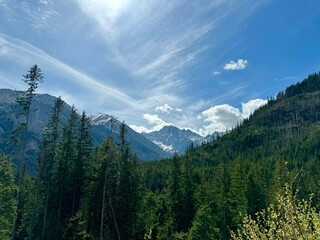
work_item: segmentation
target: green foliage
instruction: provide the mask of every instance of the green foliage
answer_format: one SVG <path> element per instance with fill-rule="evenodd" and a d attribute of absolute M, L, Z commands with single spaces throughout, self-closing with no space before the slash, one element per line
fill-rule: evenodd
<path fill-rule="evenodd" d="M 220 239 L 221 237 L 220 233 L 219 228 L 215 227 L 215 222 L 211 207 L 207 205 L 207 206 L 204 205 L 200 207 L 196 213 L 193 223 L 188 235 L 188 239 L 192 240 L 193 239 L 201 239 L 205 240 L 216 239 Z"/>
<path fill-rule="evenodd" d="M 76 214 L 68 219 L 66 229 L 64 232 L 63 239 L 74 240 L 87 240 L 91 239 L 89 234 L 87 233 L 86 226 L 86 222 L 83 215 L 81 211 L 78 211 Z"/>
<path fill-rule="evenodd" d="M 21 92 L 17 92 L 16 102 L 19 104 L 22 109 L 20 113 L 20 117 L 17 128 L 13 130 L 11 138 L 12 142 L 17 144 L 15 151 L 15 156 L 18 160 L 17 166 L 16 177 L 15 177 L 18 188 L 16 196 L 17 202 L 17 208 L 14 227 L 12 233 L 13 238 L 24 238 L 27 233 L 27 219 L 31 216 L 27 213 L 29 213 L 31 201 L 30 190 L 30 179 L 26 176 L 27 168 L 27 163 L 29 163 L 29 156 L 27 153 L 27 143 L 28 130 L 30 122 L 31 110 L 32 101 L 39 82 L 43 82 L 43 75 L 40 69 L 37 65 L 33 65 L 30 69 L 26 75 L 24 75 L 22 80 L 28 85 L 28 90 Z"/>
<path fill-rule="evenodd" d="M 10 159 L 4 156 L 0 152 L 0 227 L 0 239 L 7 240 L 11 239 L 12 229 L 14 225 L 15 216 L 16 216 L 17 201 L 15 195 L 18 189 L 15 183 L 14 184 L 13 166 L 10 162 Z"/>
<path fill-rule="evenodd" d="M 249 215 L 245 216 L 244 221 L 238 231 L 232 233 L 232 239 L 287 239 L 320 239 L 320 215 L 314 207 L 312 207 L 312 196 L 307 200 L 298 200 L 296 196 L 291 194 L 292 189 L 287 185 L 282 193 L 277 195 L 277 201 L 275 205 L 270 205 L 266 210 L 256 213 L 257 220 L 253 220 Z"/>
<path fill-rule="evenodd" d="M 301 82 L 291 86 L 286 89 L 284 94 L 286 98 L 287 98 L 300 94 L 308 92 L 320 91 L 320 71 L 319 73 L 315 73 L 308 76 L 308 78 Z"/>

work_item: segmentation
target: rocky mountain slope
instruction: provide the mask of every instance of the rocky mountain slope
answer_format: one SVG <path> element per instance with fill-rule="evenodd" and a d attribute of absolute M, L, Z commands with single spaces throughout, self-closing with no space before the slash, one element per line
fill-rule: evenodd
<path fill-rule="evenodd" d="M 31 118 L 28 137 L 28 155 L 34 158 L 41 139 L 42 132 L 42 128 L 47 122 L 56 98 L 47 94 L 37 94 L 34 98 L 31 111 Z M 0 89 L 0 150 L 6 153 L 10 153 L 12 149 L 9 146 L 7 142 L 10 136 L 11 131 L 16 127 L 18 122 L 17 115 L 19 108 L 15 101 L 16 95 L 15 91 L 7 89 Z M 131 144 L 133 152 L 137 155 L 140 160 L 154 160 L 168 157 L 171 155 L 147 139 L 127 126 L 127 139 Z M 96 145 L 100 144 L 107 136 L 112 135 L 116 141 L 118 138 L 118 127 L 120 123 L 118 120 L 110 121 L 110 119 L 115 119 L 106 114 L 97 114 L 92 116 L 92 136 Z M 68 104 L 64 104 L 64 107 L 61 116 L 62 125 L 64 125 L 69 117 L 71 108 Z"/>
<path fill-rule="evenodd" d="M 170 153 L 174 153 L 175 152 L 179 154 L 183 154 L 188 147 L 192 144 L 195 146 L 197 146 L 204 142 L 209 142 L 207 141 L 215 140 L 218 136 L 222 136 L 223 133 L 216 132 L 205 137 L 200 136 L 199 134 L 195 133 L 190 130 L 180 129 L 174 126 L 164 126 L 161 130 L 148 133 L 142 133 L 144 136 L 159 146 L 166 151 Z"/>

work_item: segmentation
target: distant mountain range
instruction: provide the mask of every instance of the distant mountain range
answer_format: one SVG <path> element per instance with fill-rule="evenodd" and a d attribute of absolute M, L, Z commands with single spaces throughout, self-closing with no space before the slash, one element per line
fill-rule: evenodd
<path fill-rule="evenodd" d="M 126 139 L 131 145 L 133 151 L 140 160 L 148 161 L 171 157 L 174 152 L 181 154 L 192 144 L 196 146 L 214 139 L 223 134 L 216 132 L 211 135 L 203 137 L 195 133 L 190 130 L 180 129 L 174 126 L 167 126 L 158 131 L 140 134 L 136 132 L 127 125 Z M 56 97 L 46 94 L 36 94 L 33 101 L 31 119 L 29 127 L 28 146 L 28 155 L 35 159 L 36 151 L 41 141 L 42 133 L 42 128 L 47 122 L 54 104 Z M 10 153 L 11 149 L 7 142 L 10 136 L 11 131 L 17 126 L 18 120 L 17 119 L 19 108 L 15 101 L 16 97 L 15 91 L 8 89 L 0 89 L 0 150 L 6 153 Z M 94 143 L 96 146 L 102 143 L 105 138 L 111 135 L 115 141 L 119 140 L 119 126 L 121 122 L 114 117 L 104 113 L 100 113 L 90 116 L 92 127 L 91 131 Z M 61 116 L 61 126 L 67 122 L 71 111 L 71 107 L 65 103 Z"/>
<path fill-rule="evenodd" d="M 27 154 L 34 159 L 42 137 L 42 128 L 47 122 L 51 114 L 56 98 L 47 94 L 37 94 L 34 98 L 31 109 L 31 119 L 29 127 Z M 19 107 L 15 101 L 16 97 L 15 91 L 7 89 L 0 89 L 0 150 L 6 153 L 10 153 L 12 149 L 11 148 L 7 141 L 9 139 L 11 131 L 17 126 L 18 122 L 17 116 L 18 116 Z M 140 134 L 131 129 L 129 126 L 126 126 L 127 130 L 126 138 L 131 144 L 133 152 L 137 155 L 140 160 L 148 161 L 149 160 L 156 160 L 172 156 L 171 154 L 165 151 L 157 145 Z M 106 114 L 91 115 L 92 131 L 93 142 L 97 145 L 101 144 L 107 136 L 111 135 L 116 142 L 118 139 L 118 131 L 120 122 L 114 118 Z M 68 119 L 72 108 L 66 103 L 61 114 L 61 125 L 64 125 Z M 115 121 L 110 121 L 112 119 Z"/>
<path fill-rule="evenodd" d="M 192 144 L 196 147 L 202 143 L 211 141 L 224 134 L 223 132 L 215 132 L 205 137 L 203 137 L 196 133 L 190 130 L 180 129 L 174 126 L 164 126 L 161 130 L 148 133 L 141 133 L 148 139 L 159 146 L 164 150 L 170 153 L 174 153 L 175 152 L 179 154 L 183 154 L 188 147 Z"/>
<path fill-rule="evenodd" d="M 136 132 L 128 126 L 126 126 L 126 139 L 130 144 L 134 153 L 137 155 L 140 160 L 146 160 L 144 161 L 152 160 L 156 160 L 169 157 L 172 155 L 165 151 L 157 145 L 152 142 L 142 135 Z M 97 145 L 102 143 L 106 137 L 111 135 L 115 141 L 119 140 L 119 127 L 121 122 L 117 120 L 113 117 L 107 114 L 101 113 L 91 116 L 92 131 L 92 135 L 94 139 L 94 143 Z"/>

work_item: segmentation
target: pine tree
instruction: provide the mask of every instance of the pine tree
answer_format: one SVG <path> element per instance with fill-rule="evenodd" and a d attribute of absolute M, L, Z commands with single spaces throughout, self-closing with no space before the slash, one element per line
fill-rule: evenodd
<path fill-rule="evenodd" d="M 175 228 L 177 232 L 179 232 L 183 230 L 183 220 L 184 222 L 183 215 L 184 211 L 183 210 L 183 201 L 185 200 L 183 196 L 182 185 L 181 187 L 182 181 L 181 160 L 177 154 L 175 153 L 172 159 L 172 163 L 170 176 L 169 181 L 169 191 L 171 203 L 171 212 L 175 226 L 173 227 Z"/>
<path fill-rule="evenodd" d="M 74 137 L 78 135 L 78 129 L 79 117 L 75 108 L 72 107 L 70 115 L 68 122 L 62 131 L 62 140 L 59 145 L 59 149 L 58 164 L 57 171 L 54 176 L 54 185 L 57 186 L 56 193 L 53 193 L 52 200 L 56 205 L 50 214 L 54 216 L 55 222 L 52 226 L 54 227 L 54 231 L 50 235 L 53 239 L 57 239 L 61 238 L 62 233 L 66 223 L 67 219 L 72 216 L 71 211 L 72 211 L 74 178 L 74 167 L 77 157 L 77 138 Z"/>
<path fill-rule="evenodd" d="M 182 214 L 181 229 L 183 232 L 187 232 L 191 226 L 193 218 L 195 213 L 194 204 L 194 181 L 193 177 L 191 160 L 189 155 L 190 155 L 188 151 L 187 150 L 185 155 L 182 159 L 182 181 L 181 185 L 182 189 L 182 195 L 183 199 L 181 199 L 182 203 Z M 194 148 L 193 147 L 192 145 L 190 149 Z"/>
<path fill-rule="evenodd" d="M 85 170 L 88 165 L 92 156 L 92 138 L 90 134 L 91 125 L 90 120 L 84 111 L 80 120 L 80 125 L 78 131 L 78 136 L 76 149 L 77 153 L 77 157 L 74 166 L 73 177 L 74 181 L 73 192 L 72 204 L 71 215 L 72 217 L 80 208 L 80 200 L 83 194 L 83 189 L 85 181 Z"/>
<path fill-rule="evenodd" d="M 136 158 L 135 156 L 132 156 L 129 145 L 125 139 L 125 134 L 127 130 L 126 126 L 123 122 L 120 126 L 120 157 L 119 176 L 117 190 L 117 199 L 115 211 L 118 218 L 119 228 L 121 239 L 126 239 L 139 238 L 136 234 L 139 234 L 137 227 L 135 227 L 139 225 L 137 221 L 138 217 L 138 209 L 141 202 L 141 192 L 139 187 L 140 183 L 140 178 Z"/>
<path fill-rule="evenodd" d="M 227 201 L 229 212 L 230 217 L 229 228 L 231 229 L 235 229 L 237 225 L 241 223 L 242 216 L 247 213 L 248 205 L 248 195 L 247 197 L 248 189 L 248 176 L 246 164 L 246 160 L 239 157 L 233 161 L 229 166 L 230 184 L 229 190 L 227 194 Z"/>
<path fill-rule="evenodd" d="M 120 238 L 118 218 L 115 211 L 116 195 L 118 177 L 119 163 L 119 152 L 117 147 L 115 143 L 113 142 L 112 137 L 108 137 L 99 149 L 98 151 L 99 167 L 99 173 L 95 194 L 93 201 L 97 205 L 93 206 L 92 212 L 95 217 L 92 221 L 93 221 L 93 225 L 91 231 L 95 233 L 95 235 L 99 236 L 99 239 L 118 239 Z"/>
<path fill-rule="evenodd" d="M 64 101 L 59 97 L 55 102 L 49 121 L 43 129 L 43 138 L 38 155 L 37 159 L 38 159 L 35 195 L 33 205 L 33 211 L 30 226 L 30 231 L 29 238 L 32 239 L 38 237 L 44 238 L 47 226 L 48 211 L 51 206 L 49 206 L 49 200 L 52 189 L 54 169 L 57 169 L 58 158 L 58 146 L 61 140 L 60 137 L 60 117 Z"/>
<path fill-rule="evenodd" d="M 13 166 L 10 162 L 10 159 L 4 156 L 0 152 L 0 227 L 0 239 L 7 240 L 11 239 L 12 227 L 13 229 L 16 214 L 17 202 L 15 195 L 17 190 L 17 186 L 14 181 Z"/>
<path fill-rule="evenodd" d="M 24 75 L 22 81 L 28 85 L 28 89 L 24 92 L 17 92 L 16 102 L 20 105 L 22 109 L 20 115 L 20 121 L 18 125 L 18 128 L 13 131 L 13 135 L 17 135 L 13 138 L 17 138 L 20 140 L 16 143 L 20 143 L 16 149 L 15 155 L 19 159 L 16 177 L 16 181 L 18 186 L 18 189 L 16 197 L 18 202 L 17 213 L 15 217 L 15 223 L 12 232 L 12 238 L 22 238 L 22 236 L 17 236 L 19 228 L 23 221 L 23 217 L 25 216 L 25 207 L 29 204 L 26 199 L 22 199 L 28 195 L 27 191 L 28 187 L 27 187 L 29 180 L 26 179 L 26 165 L 28 160 L 28 156 L 26 154 L 27 142 L 28 130 L 30 122 L 31 114 L 31 109 L 32 101 L 39 83 L 43 82 L 43 75 L 40 68 L 36 64 L 30 68 L 30 69 L 26 75 Z"/>

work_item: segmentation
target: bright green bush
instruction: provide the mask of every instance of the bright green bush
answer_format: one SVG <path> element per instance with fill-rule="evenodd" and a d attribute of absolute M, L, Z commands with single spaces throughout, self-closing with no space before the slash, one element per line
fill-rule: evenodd
<path fill-rule="evenodd" d="M 237 232 L 232 232 L 231 235 L 232 239 L 257 239 L 261 240 L 278 239 L 287 239 L 285 240 L 294 239 L 301 239 L 305 240 L 308 239 L 313 240 L 320 239 L 320 215 L 315 208 L 311 206 L 312 196 L 307 200 L 298 200 L 296 196 L 292 196 L 290 187 L 286 186 L 284 193 L 277 196 L 277 201 L 275 205 L 270 205 L 266 210 L 256 213 L 257 220 L 252 219 L 250 216 L 245 216 L 244 220 Z"/>

